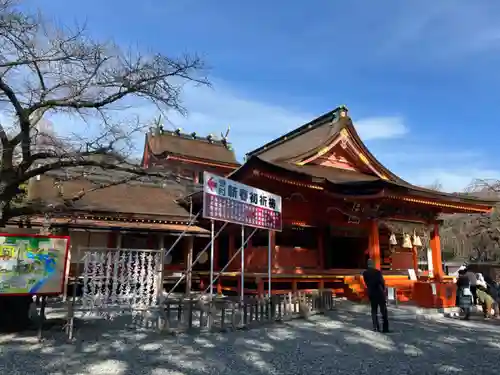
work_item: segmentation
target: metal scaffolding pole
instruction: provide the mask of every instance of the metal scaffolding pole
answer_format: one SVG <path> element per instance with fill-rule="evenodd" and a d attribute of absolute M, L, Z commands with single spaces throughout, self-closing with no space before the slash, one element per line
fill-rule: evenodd
<path fill-rule="evenodd" d="M 259 228 L 255 228 L 251 233 L 247 239 L 243 242 L 243 244 L 238 250 L 230 259 L 218 274 L 216 278 L 214 279 L 214 283 L 218 280 L 221 275 L 221 273 L 225 271 L 227 268 L 238 255 L 250 240 Z M 205 289 L 204 293 L 206 293 L 208 290 L 213 288 L 213 285 L 210 285 L 209 287 Z"/>
<path fill-rule="evenodd" d="M 213 296 L 213 292 L 214 272 L 214 240 L 215 224 L 214 220 L 211 220 L 211 232 L 210 253 L 210 298 L 211 300 Z"/>
<path fill-rule="evenodd" d="M 272 269 L 272 232 L 270 229 L 268 232 L 268 297 L 271 298 L 271 293 L 272 285 L 271 287 Z"/>
<path fill-rule="evenodd" d="M 190 221 L 185 229 L 178 237 L 170 247 L 164 256 L 164 259 L 167 259 L 166 258 L 179 242 L 182 238 L 187 232 L 188 230 L 196 220 L 198 217 L 202 212 L 202 210 L 200 210 Z"/>
<path fill-rule="evenodd" d="M 170 290 L 165 297 L 166 300 L 172 293 L 179 284 L 183 281 L 186 276 L 188 272 L 191 272 L 194 265 L 198 262 L 201 257 L 207 250 L 212 244 L 213 242 L 219 235 L 223 230 L 229 223 L 225 222 L 221 227 L 215 234 L 211 239 L 210 243 L 206 245 L 193 262 L 191 266 L 187 268 L 185 272 L 174 285 Z"/>
<path fill-rule="evenodd" d="M 243 224 L 241 227 L 241 246 L 240 250 L 241 254 L 241 262 L 240 287 L 240 299 L 243 304 L 244 298 L 244 293 L 245 281 L 244 283 L 245 277 L 245 269 L 244 271 L 245 265 L 245 227 Z"/>

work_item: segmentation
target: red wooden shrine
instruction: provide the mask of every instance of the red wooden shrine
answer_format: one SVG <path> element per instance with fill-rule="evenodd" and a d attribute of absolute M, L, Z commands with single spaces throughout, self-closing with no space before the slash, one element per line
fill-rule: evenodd
<path fill-rule="evenodd" d="M 441 213 L 490 213 L 495 202 L 464 195 L 437 192 L 412 185 L 395 175 L 378 162 L 359 138 L 345 107 L 340 107 L 281 137 L 247 154 L 247 162 L 231 174 L 228 178 L 283 196 L 283 231 L 272 234 L 272 249 L 273 291 L 277 293 L 293 290 L 331 288 L 350 298 L 361 299 L 364 291 L 360 276 L 368 258 L 372 258 L 378 268 L 383 269 L 387 284 L 398 289 L 399 297 L 418 299 L 422 305 L 449 305 L 454 298 L 449 289 L 439 286 L 450 280 L 443 274 L 438 218 Z M 266 231 L 256 233 L 245 249 L 245 284 L 248 293 L 259 293 L 267 290 L 266 281 L 268 239 Z M 394 233 L 390 222 L 408 223 L 419 226 L 419 235 L 428 236 L 432 255 L 433 277 L 421 276 L 419 281 L 410 280 L 407 269 L 414 269 L 418 275 L 417 247 L 410 245 L 403 246 L 404 241 L 418 232 Z M 215 263 L 221 270 L 225 260 L 230 259 L 240 246 L 240 227 L 231 225 L 217 241 Z M 240 261 L 238 256 L 220 279 L 219 290 L 237 292 L 239 283 Z M 201 207 L 201 194 L 197 193 L 188 197 L 195 206 Z M 415 286 L 422 282 L 430 285 L 429 281 L 436 282 L 437 288 Z M 390 235 L 399 236 L 396 244 L 390 244 Z M 202 278 L 206 274 L 202 271 L 197 274 Z"/>

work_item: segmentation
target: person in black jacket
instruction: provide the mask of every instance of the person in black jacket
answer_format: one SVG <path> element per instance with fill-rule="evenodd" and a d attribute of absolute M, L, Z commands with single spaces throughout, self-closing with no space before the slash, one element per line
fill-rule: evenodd
<path fill-rule="evenodd" d="M 367 268 L 362 274 L 371 306 L 371 312 L 373 327 L 374 331 L 380 331 L 378 316 L 378 312 L 379 308 L 382 316 L 383 323 L 383 327 L 382 331 L 385 333 L 389 332 L 389 327 L 387 307 L 385 282 L 381 271 L 374 267 L 374 262 L 369 258 Z"/>
<path fill-rule="evenodd" d="M 471 307 L 473 304 L 473 295 L 471 290 L 470 279 L 468 275 L 466 270 L 459 270 L 459 276 L 456 283 L 457 287 L 457 306 L 461 309 L 464 314 L 464 319 L 469 321 L 471 311 Z"/>

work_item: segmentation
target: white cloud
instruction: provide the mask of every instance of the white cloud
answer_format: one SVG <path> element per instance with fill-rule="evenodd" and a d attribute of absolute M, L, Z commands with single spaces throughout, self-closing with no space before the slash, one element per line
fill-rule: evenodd
<path fill-rule="evenodd" d="M 435 59 L 451 59 L 468 54 L 475 54 L 498 50 L 499 43 L 500 27 L 497 21 L 500 15 L 500 7 L 497 1 L 469 1 L 443 0 L 438 2 L 430 0 L 423 0 L 415 3 L 405 3 L 397 17 L 393 17 L 394 21 L 388 23 L 386 40 L 382 44 L 379 51 L 382 57 L 388 53 L 409 55 L 413 58 L 430 55 Z"/>
<path fill-rule="evenodd" d="M 167 119 L 165 125 L 166 129 L 182 128 L 184 132 L 195 132 L 200 135 L 207 135 L 211 133 L 216 136 L 226 132 L 230 125 L 229 139 L 232 143 L 240 160 L 248 152 L 312 120 L 323 113 L 315 114 L 274 104 L 254 98 L 241 92 L 236 91 L 223 82 L 215 81 L 213 88 L 186 85 L 182 97 L 184 106 L 189 113 L 185 117 L 176 112 L 166 113 Z M 407 130 L 402 117 L 375 117 L 362 119 L 354 123 L 363 140 L 384 139 L 398 137 L 406 134 Z M 97 123 L 101 119 L 90 117 L 86 119 L 90 122 L 85 123 L 81 118 L 66 114 L 51 114 L 50 119 L 59 135 L 68 136 L 72 133 L 76 133 L 90 137 L 95 137 L 101 132 Z M 143 100 L 129 100 L 121 109 L 121 103 L 116 104 L 117 110 L 112 114 L 114 121 L 124 121 L 132 116 L 139 116 L 143 122 L 152 122 L 154 118 L 158 116 L 158 109 L 151 105 L 146 105 Z M 144 138 L 138 135 L 134 140 L 136 144 L 135 152 L 139 154 L 142 150 Z"/>
<path fill-rule="evenodd" d="M 407 145 L 403 145 L 403 151 L 400 146 L 396 151 L 394 147 L 389 150 L 382 153 L 384 159 L 391 163 L 406 166 L 422 166 L 429 163 L 439 166 L 451 164 L 461 164 L 469 162 L 471 160 L 480 160 L 483 156 L 479 151 L 467 150 L 454 151 L 456 150 L 429 149 L 429 147 L 416 145 L 411 146 Z M 407 151 L 411 149 L 411 153 Z"/>
<path fill-rule="evenodd" d="M 408 181 L 417 185 L 424 186 L 432 184 L 433 182 L 438 181 L 442 186 L 444 191 L 451 192 L 463 192 L 475 179 L 496 180 L 500 180 L 500 170 L 483 169 L 471 167 L 470 168 L 464 167 L 450 166 L 450 169 L 423 169 L 411 172 L 408 177 Z"/>
<path fill-rule="evenodd" d="M 186 87 L 183 97 L 183 104 L 188 110 L 188 115 L 184 117 L 176 113 L 170 113 L 166 127 L 174 128 L 180 127 L 186 132 L 196 132 L 200 135 L 211 133 L 218 136 L 230 126 L 231 130 L 229 137 L 240 159 L 247 152 L 313 119 L 318 115 L 254 99 L 230 88 L 226 83 L 216 83 L 215 88 L 197 87 Z M 407 145 L 401 144 L 401 139 L 406 140 L 410 130 L 402 116 L 375 116 L 354 121 L 355 126 L 363 141 L 385 140 L 383 147 L 376 154 L 380 161 L 410 182 L 419 185 L 428 185 L 438 180 L 446 191 L 462 191 L 474 178 L 500 178 L 500 171 L 471 167 L 463 167 L 471 160 L 481 161 L 482 156 L 479 152 L 446 150 L 436 151 L 410 147 L 411 152 L 406 151 Z M 71 118 L 65 115 L 51 117 L 51 119 L 59 133 L 65 133 L 70 129 L 74 131 L 85 132 L 88 126 L 77 118 Z M 145 121 L 150 121 L 158 114 L 157 109 L 141 102 L 126 112 L 139 116 Z M 144 137 L 136 137 L 137 151 L 142 151 Z M 378 149 L 383 145 L 375 142 L 374 148 Z M 7 118 L 0 114 L 0 118 L 5 124 Z M 429 162 L 433 165 L 434 169 L 428 169 Z"/>
<path fill-rule="evenodd" d="M 226 131 L 228 126 L 231 126 L 230 138 L 239 156 L 243 155 L 269 141 L 312 120 L 318 115 L 261 101 L 233 90 L 221 82 L 215 84 L 213 89 L 204 87 L 186 87 L 183 102 L 189 113 L 185 118 L 177 114 L 172 114 L 169 119 L 172 127 L 180 127 L 185 131 L 195 131 L 199 134 L 205 134 L 212 133 L 216 135 Z M 384 139 L 398 137 L 406 134 L 408 130 L 401 117 L 376 117 L 361 119 L 354 123 L 363 140 Z"/>
<path fill-rule="evenodd" d="M 362 119 L 354 122 L 356 129 L 363 141 L 379 139 L 397 138 L 406 135 L 409 131 L 408 127 L 405 125 L 404 118 L 399 116 L 394 116 L 390 117 L 374 117 Z"/>
<path fill-rule="evenodd" d="M 251 145 L 255 142 L 260 143 L 264 140 L 269 140 L 285 132 L 293 129 L 312 119 L 315 116 L 296 110 L 292 110 L 276 105 L 253 99 L 233 90 L 223 83 L 216 83 L 213 88 L 201 87 L 186 87 L 183 96 L 183 105 L 188 109 L 188 115 L 184 117 L 174 113 L 169 119 L 173 126 L 178 126 L 201 134 L 213 132 L 217 135 L 231 125 L 231 136 L 236 137 L 245 137 L 245 141 L 249 143 L 249 148 L 260 144 Z"/>

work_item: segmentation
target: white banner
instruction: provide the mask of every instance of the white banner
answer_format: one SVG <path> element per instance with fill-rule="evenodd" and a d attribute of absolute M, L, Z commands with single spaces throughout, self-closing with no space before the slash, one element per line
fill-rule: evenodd
<path fill-rule="evenodd" d="M 206 172 L 204 173 L 203 208 L 203 217 L 208 219 L 224 221 L 269 230 L 278 231 L 282 231 L 282 219 L 281 215 L 282 207 L 282 201 L 281 196 L 228 179 Z"/>
<path fill-rule="evenodd" d="M 272 210 L 281 214 L 282 204 L 281 197 L 263 190 L 246 185 L 235 181 L 206 172 L 204 172 L 204 192 L 210 194 L 259 207 Z"/>

